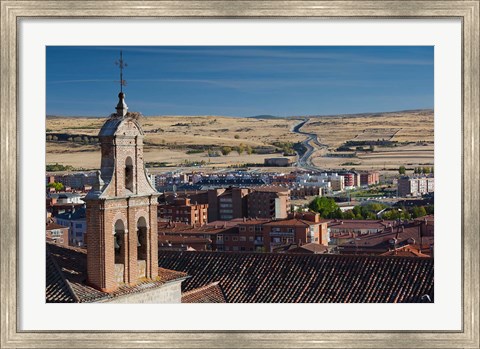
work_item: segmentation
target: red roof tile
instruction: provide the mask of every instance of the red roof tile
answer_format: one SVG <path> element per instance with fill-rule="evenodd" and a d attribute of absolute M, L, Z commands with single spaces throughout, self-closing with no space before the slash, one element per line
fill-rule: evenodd
<path fill-rule="evenodd" d="M 68 228 L 68 227 L 61 225 L 58 224 L 53 222 L 51 222 L 46 225 L 46 231 L 49 231 L 55 229 L 64 229 Z"/>
<path fill-rule="evenodd" d="M 305 226 L 305 227 L 313 225 L 318 225 L 321 223 L 294 218 L 290 219 L 289 219 L 273 221 L 263 224 L 266 226 Z"/>
<path fill-rule="evenodd" d="M 175 280 L 182 280 L 188 277 L 186 273 L 179 271 L 170 270 L 163 268 L 159 268 L 158 276 L 156 280 L 144 280 L 133 286 L 122 285 L 115 291 L 111 293 L 107 293 L 94 289 L 86 284 L 86 250 L 78 248 L 66 247 L 53 244 L 47 243 L 47 264 L 46 287 L 46 299 L 47 303 L 65 303 L 78 302 L 82 303 L 95 302 L 100 302 L 125 295 L 144 291 L 144 290 L 156 288 Z"/>
<path fill-rule="evenodd" d="M 218 282 L 214 282 L 202 287 L 200 287 L 182 294 L 182 303 L 227 303 L 223 292 Z"/>
<path fill-rule="evenodd" d="M 217 281 L 222 288 L 227 303 L 295 303 L 299 302 L 312 303 L 376 303 L 421 302 L 424 295 L 428 295 L 433 302 L 434 296 L 434 268 L 433 259 L 429 258 L 335 255 L 329 254 L 288 254 L 213 252 L 181 252 L 159 251 L 159 266 L 184 272 L 192 276 L 181 284 L 183 291 L 188 292 Z"/>

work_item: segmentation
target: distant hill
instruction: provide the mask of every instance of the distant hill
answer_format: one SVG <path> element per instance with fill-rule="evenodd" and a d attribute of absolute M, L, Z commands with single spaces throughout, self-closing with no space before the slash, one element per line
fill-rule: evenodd
<path fill-rule="evenodd" d="M 66 116 L 60 115 L 46 115 L 46 118 L 49 119 L 54 119 L 71 118 L 103 118 L 107 117 L 106 115 L 100 116 L 91 116 L 73 115 Z"/>
<path fill-rule="evenodd" d="M 310 118 L 333 117 L 368 117 L 383 116 L 391 114 L 408 113 L 421 113 L 432 114 L 434 109 L 414 109 L 412 110 L 405 110 L 382 112 L 369 112 L 363 113 L 341 114 L 325 114 L 307 115 L 285 116 L 270 115 L 268 114 L 262 115 L 248 116 L 245 118 L 256 119 L 272 120 L 279 119 L 301 119 Z M 109 115 L 93 116 L 80 116 L 82 115 L 74 116 L 46 115 L 47 119 L 66 118 L 105 118 Z M 238 116 L 224 115 L 188 115 L 190 117 L 219 117 L 242 118 Z M 178 116 L 185 117 L 186 115 L 142 115 L 146 118 L 165 117 L 173 117 Z"/>
<path fill-rule="evenodd" d="M 391 114 L 408 113 L 425 113 L 429 114 L 433 113 L 433 109 L 414 109 L 410 110 L 405 110 L 382 112 L 368 112 L 362 113 L 340 114 L 321 114 L 311 115 L 289 116 L 262 115 L 252 116 L 248 118 L 256 119 L 298 119 L 309 118 L 332 117 L 368 117 L 383 116 Z"/>
<path fill-rule="evenodd" d="M 408 113 L 410 114 L 415 113 L 420 113 L 431 114 L 435 111 L 432 109 L 415 109 L 411 110 L 401 110 L 397 111 L 379 112 L 356 113 L 348 114 L 334 114 L 326 115 L 328 114 L 310 115 L 305 117 L 308 117 L 312 118 L 329 117 L 366 117 L 385 116 L 391 114 Z"/>
<path fill-rule="evenodd" d="M 284 119 L 285 117 L 276 116 L 272 115 L 259 115 L 255 116 L 251 116 L 248 118 L 259 119 Z"/>

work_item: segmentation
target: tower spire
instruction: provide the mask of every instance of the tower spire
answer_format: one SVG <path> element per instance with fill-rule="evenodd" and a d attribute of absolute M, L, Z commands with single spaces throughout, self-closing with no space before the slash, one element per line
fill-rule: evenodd
<path fill-rule="evenodd" d="M 121 49 L 120 52 L 120 59 L 114 63 L 118 66 L 119 66 L 120 74 L 120 93 L 118 94 L 119 100 L 119 101 L 116 107 L 117 113 L 115 114 L 119 117 L 125 117 L 127 113 L 128 109 L 128 107 L 125 101 L 125 95 L 123 92 L 123 86 L 126 86 L 126 80 L 123 79 L 123 69 L 128 66 L 124 61 L 123 58 L 123 54 Z"/>
<path fill-rule="evenodd" d="M 123 79 L 123 69 L 129 65 L 123 61 L 123 53 L 121 49 L 120 51 L 120 59 L 114 63 L 119 67 L 120 73 L 120 81 L 119 79 L 120 85 L 120 91 L 122 94 L 123 90 L 123 86 L 126 86 L 127 84 L 126 80 Z"/>

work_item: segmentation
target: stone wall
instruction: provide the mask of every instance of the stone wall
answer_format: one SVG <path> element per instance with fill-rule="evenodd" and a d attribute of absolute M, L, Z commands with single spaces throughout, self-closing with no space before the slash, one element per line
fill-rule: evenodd
<path fill-rule="evenodd" d="M 173 303 L 181 303 L 181 281 L 173 281 L 162 286 L 151 290 L 146 290 L 142 292 L 125 295 L 121 297 L 112 299 L 104 301 L 108 303 L 123 304 L 150 304 Z"/>

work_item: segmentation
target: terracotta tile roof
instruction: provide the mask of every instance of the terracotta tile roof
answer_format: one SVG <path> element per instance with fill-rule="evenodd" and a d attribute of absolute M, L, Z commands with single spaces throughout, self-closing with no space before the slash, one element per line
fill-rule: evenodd
<path fill-rule="evenodd" d="M 434 269 L 433 259 L 426 258 L 338 255 L 326 254 L 284 254 L 216 252 L 181 252 L 159 251 L 159 265 L 165 268 L 181 271 L 193 276 L 182 283 L 183 292 L 188 292 L 216 281 L 221 285 L 227 303 L 294 303 L 298 302 L 315 303 L 366 303 L 421 302 L 424 295 L 428 295 L 433 302 L 434 293 Z"/>
<path fill-rule="evenodd" d="M 69 247 L 64 247 L 54 244 L 48 243 L 46 248 L 47 254 L 46 295 L 46 299 L 47 303 L 58 302 L 67 303 L 78 302 L 82 303 L 106 301 L 110 299 L 159 287 L 170 281 L 186 279 L 189 276 L 183 272 L 159 268 L 158 277 L 156 280 L 144 280 L 133 286 L 123 285 L 118 288 L 115 292 L 109 293 L 102 292 L 91 287 L 86 284 L 86 250 L 84 249 Z"/>
<path fill-rule="evenodd" d="M 203 238 L 192 236 L 169 235 L 163 235 L 159 234 L 158 237 L 158 242 L 159 244 L 164 243 L 185 244 L 208 244 L 212 242 L 210 239 Z"/>
<path fill-rule="evenodd" d="M 206 224 L 207 227 L 214 227 L 219 228 L 230 227 L 234 227 L 238 225 L 244 219 L 232 219 L 234 220 L 224 221 L 213 221 Z"/>
<path fill-rule="evenodd" d="M 69 227 L 61 225 L 60 225 L 56 223 L 52 222 L 51 222 L 46 225 L 46 229 L 47 231 L 55 229 L 65 229 Z"/>
<path fill-rule="evenodd" d="M 319 225 L 320 223 L 295 218 L 289 219 L 273 221 L 263 224 L 266 226 L 305 226 L 305 227 L 313 225 Z"/>
<path fill-rule="evenodd" d="M 329 250 L 328 246 L 321 245 L 317 243 L 308 243 L 294 248 L 290 248 L 286 253 L 325 253 L 329 251 Z"/>
<path fill-rule="evenodd" d="M 231 225 L 231 224 L 226 227 L 222 222 L 215 225 L 211 225 L 209 224 L 201 226 L 194 226 L 182 223 L 176 222 L 158 222 L 158 231 L 159 235 L 167 235 L 178 234 L 187 235 L 212 234 L 216 234 L 224 232 L 229 229 L 234 227 L 237 224 Z"/>
<path fill-rule="evenodd" d="M 276 186 L 261 186 L 259 187 L 252 188 L 252 191 L 259 192 L 272 192 L 281 193 L 286 192 L 284 193 L 291 191 L 287 188 Z"/>
<path fill-rule="evenodd" d="M 240 218 L 236 218 L 231 220 L 232 222 L 236 222 L 239 225 L 259 225 L 267 223 L 271 221 L 271 219 L 267 218 L 244 218 L 246 219 Z"/>
<path fill-rule="evenodd" d="M 46 258 L 46 292 L 47 302 L 54 303 L 71 303 L 75 302 L 75 298 L 72 291 L 67 283 L 54 259 L 53 259 L 47 251 Z"/>
<path fill-rule="evenodd" d="M 392 239 L 396 239 L 395 246 L 398 247 L 410 244 L 414 244 L 419 243 L 422 239 L 422 245 L 434 245 L 434 236 L 424 236 L 420 238 L 420 225 L 413 224 L 397 232 L 397 228 L 389 228 L 380 233 L 378 233 L 357 237 L 355 241 L 350 241 L 339 246 L 340 250 L 344 251 L 351 250 L 355 250 L 359 251 L 364 250 L 368 250 L 372 251 L 375 250 L 380 253 L 383 253 L 393 248 Z"/>
<path fill-rule="evenodd" d="M 353 229 L 351 230 L 360 229 L 375 229 L 382 230 L 388 226 L 393 224 L 393 221 L 373 220 L 335 220 L 328 223 L 328 227 L 332 229 Z"/>
<path fill-rule="evenodd" d="M 197 288 L 182 294 L 182 303 L 226 303 L 225 296 L 218 282 L 214 282 L 205 286 Z"/>
<path fill-rule="evenodd" d="M 434 215 L 427 215 L 425 216 L 419 217 L 414 220 L 417 221 L 423 222 L 426 221 L 430 223 L 433 223 L 434 221 Z"/>
<path fill-rule="evenodd" d="M 421 252 L 421 248 L 412 246 L 411 245 L 407 245 L 407 246 L 386 252 L 380 255 L 385 256 L 406 256 L 415 257 L 430 258 L 431 256 L 427 254 Z"/>

